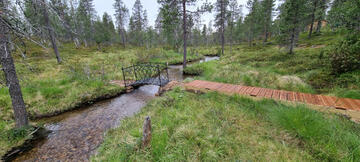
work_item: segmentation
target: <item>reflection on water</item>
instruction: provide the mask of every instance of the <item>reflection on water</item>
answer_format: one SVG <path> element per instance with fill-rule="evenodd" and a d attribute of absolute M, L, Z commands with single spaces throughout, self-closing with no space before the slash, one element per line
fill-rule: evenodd
<path fill-rule="evenodd" d="M 121 120 L 126 117 L 131 116 L 145 106 L 146 102 L 154 98 L 160 87 L 149 85 L 147 86 L 143 86 L 130 93 L 124 94 L 116 98 L 99 102 L 87 108 L 73 111 L 54 117 L 43 120 L 38 122 L 46 123 L 45 128 L 52 131 L 47 138 L 39 143 L 31 150 L 17 157 L 14 161 L 88 161 L 90 156 L 103 141 L 104 133 L 110 128 L 117 126 Z M 184 79 L 182 65 L 175 65 L 173 66 L 169 66 L 169 79 L 172 80 L 182 81 Z M 201 62 L 219 59 L 219 57 L 206 57 L 202 60 L 197 62 Z"/>

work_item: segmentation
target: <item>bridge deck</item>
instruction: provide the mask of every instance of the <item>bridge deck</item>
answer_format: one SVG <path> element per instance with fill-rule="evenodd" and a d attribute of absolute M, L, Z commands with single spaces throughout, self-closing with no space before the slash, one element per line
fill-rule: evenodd
<path fill-rule="evenodd" d="M 170 81 L 166 79 L 163 79 L 162 77 L 161 82 L 158 77 L 152 77 L 154 78 L 149 78 L 141 80 L 134 81 L 134 82 L 128 85 L 129 86 L 138 86 L 150 84 L 153 85 L 163 86 L 167 84 Z"/>
<path fill-rule="evenodd" d="M 233 94 L 246 95 L 255 97 L 268 98 L 279 100 L 295 102 L 300 102 L 319 106 L 323 106 L 336 108 L 340 109 L 360 111 L 360 100 L 354 99 L 344 98 L 340 98 L 329 96 L 320 95 L 305 93 L 294 92 L 281 90 L 277 90 L 257 87 L 253 87 L 237 85 L 221 83 L 198 80 L 196 80 L 185 84 L 185 89 L 196 90 L 208 90 L 215 91 L 227 94 Z"/>

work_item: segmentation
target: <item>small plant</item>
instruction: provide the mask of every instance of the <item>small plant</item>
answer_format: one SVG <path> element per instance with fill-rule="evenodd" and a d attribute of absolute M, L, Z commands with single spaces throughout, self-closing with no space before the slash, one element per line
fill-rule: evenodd
<path fill-rule="evenodd" d="M 328 49 L 327 53 L 329 61 L 329 64 L 333 73 L 337 74 L 341 74 L 343 73 L 352 71 L 360 68 L 360 33 L 355 33 L 357 34 L 349 34 L 343 39 L 333 45 Z"/>

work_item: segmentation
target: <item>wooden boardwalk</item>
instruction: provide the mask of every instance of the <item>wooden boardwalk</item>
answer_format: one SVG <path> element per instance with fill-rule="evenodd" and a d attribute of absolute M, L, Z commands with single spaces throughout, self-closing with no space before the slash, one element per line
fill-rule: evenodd
<path fill-rule="evenodd" d="M 279 100 L 305 103 L 314 105 L 321 106 L 331 107 L 339 109 L 351 110 L 360 111 L 360 100 L 354 99 L 344 98 L 340 98 L 329 96 L 320 95 L 305 93 L 294 92 L 281 90 L 268 89 L 266 88 L 253 87 L 237 85 L 205 81 L 200 80 L 196 80 L 185 84 L 185 88 L 188 90 L 205 90 L 216 91 L 221 93 L 230 94 L 235 94 L 253 96 L 253 97 L 268 98 Z"/>

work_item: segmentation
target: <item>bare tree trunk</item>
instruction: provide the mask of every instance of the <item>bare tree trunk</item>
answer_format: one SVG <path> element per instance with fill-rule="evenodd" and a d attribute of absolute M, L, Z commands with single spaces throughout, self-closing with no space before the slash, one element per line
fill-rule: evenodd
<path fill-rule="evenodd" d="M 186 61 L 187 57 L 186 59 L 187 55 L 187 37 L 186 22 L 186 0 L 182 0 L 183 8 L 183 66 L 184 70 L 186 67 L 187 59 Z"/>
<path fill-rule="evenodd" d="M 28 121 L 25 103 L 24 102 L 19 81 L 17 76 L 15 67 L 13 59 L 11 55 L 11 51 L 9 49 L 9 29 L 8 29 L 6 24 L 4 24 L 4 21 L 0 21 L 0 60 L 2 67 L 2 69 L 5 75 L 7 87 L 9 88 L 9 92 L 11 99 L 14 112 L 15 120 L 16 127 L 22 127 L 28 125 Z M 1 2 L 0 3 L 1 8 L 6 2 L 7 4 L 6 0 Z M 0 15 L 1 17 L 0 18 L 3 19 L 2 15 Z"/>
<path fill-rule="evenodd" d="M 316 33 L 320 33 L 322 25 L 322 21 L 320 19 L 317 23 Z"/>
<path fill-rule="evenodd" d="M 311 17 L 311 21 L 310 28 L 308 36 L 308 38 L 311 38 L 312 33 L 315 19 L 315 13 L 317 8 L 317 4 L 318 0 L 313 0 L 315 1 L 314 6 Z"/>
<path fill-rule="evenodd" d="M 45 0 L 42 0 L 43 4 L 43 13 L 45 21 L 46 27 L 48 30 L 52 46 L 58 63 L 60 64 L 62 61 L 60 57 L 60 55 L 58 51 L 57 45 L 56 44 L 55 35 L 51 26 L 48 13 L 47 10 L 47 8 Z"/>

